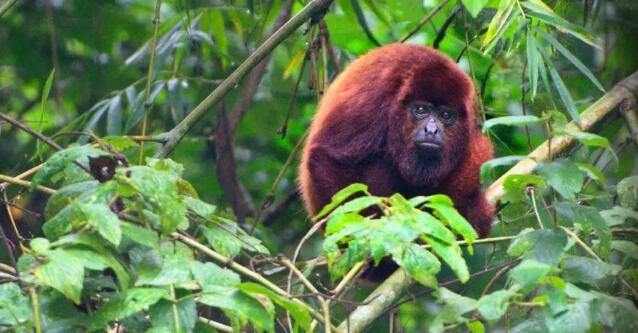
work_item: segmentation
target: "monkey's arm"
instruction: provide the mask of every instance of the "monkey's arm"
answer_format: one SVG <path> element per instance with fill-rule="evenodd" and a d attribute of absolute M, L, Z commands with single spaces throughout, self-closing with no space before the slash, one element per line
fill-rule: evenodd
<path fill-rule="evenodd" d="M 334 194 L 354 181 L 352 174 L 352 167 L 340 161 L 329 153 L 332 149 L 319 145 L 313 145 L 307 153 L 302 165 L 302 172 L 300 180 L 301 190 L 306 206 L 313 215 L 317 213 L 327 204 L 331 201 L 331 198 Z"/>

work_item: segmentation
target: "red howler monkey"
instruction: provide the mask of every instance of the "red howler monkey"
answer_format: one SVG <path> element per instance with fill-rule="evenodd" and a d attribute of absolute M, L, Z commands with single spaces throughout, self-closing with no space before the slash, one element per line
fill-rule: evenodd
<path fill-rule="evenodd" d="M 482 163 L 492 158 L 492 146 L 478 127 L 474 110 L 475 94 L 472 82 L 457 64 L 445 55 L 431 48 L 405 44 L 392 44 L 374 50 L 354 61 L 330 86 L 322 100 L 312 123 L 299 170 L 299 185 L 308 212 L 313 215 L 320 211 L 337 191 L 355 182 L 367 184 L 372 195 L 388 196 L 397 192 L 407 197 L 443 193 L 451 197 L 455 205 L 482 237 L 488 233 L 495 210 L 486 200 L 480 190 L 479 169 Z"/>

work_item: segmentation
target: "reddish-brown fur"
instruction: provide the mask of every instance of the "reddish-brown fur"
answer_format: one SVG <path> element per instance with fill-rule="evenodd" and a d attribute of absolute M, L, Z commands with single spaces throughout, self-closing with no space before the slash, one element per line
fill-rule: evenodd
<path fill-rule="evenodd" d="M 352 183 L 359 182 L 367 184 L 372 194 L 387 196 L 398 192 L 407 197 L 443 193 L 450 196 L 458 209 L 472 224 L 481 237 L 488 233 L 494 210 L 480 191 L 479 170 L 481 164 L 492 157 L 492 145 L 479 130 L 474 110 L 475 103 L 473 83 L 457 64 L 448 57 L 431 48 L 405 44 L 392 44 L 374 50 L 354 61 L 329 87 L 314 118 L 303 154 L 299 172 L 300 189 L 308 212 L 313 215 L 329 202 L 333 194 Z M 411 134 L 414 129 L 406 104 L 415 99 L 451 106 L 458 111 L 458 125 L 454 131 L 446 131 L 441 160 L 430 163 L 418 158 Z"/>

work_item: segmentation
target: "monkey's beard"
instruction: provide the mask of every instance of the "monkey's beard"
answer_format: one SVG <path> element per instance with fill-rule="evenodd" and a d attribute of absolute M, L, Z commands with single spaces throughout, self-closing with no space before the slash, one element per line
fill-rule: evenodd
<path fill-rule="evenodd" d="M 415 187 L 426 187 L 430 189 L 438 188 L 445 179 L 454 166 L 455 159 L 445 147 L 435 150 L 431 150 L 426 152 L 414 146 L 409 149 L 404 150 L 398 154 L 391 154 L 390 159 L 394 161 L 396 167 L 404 181 L 409 185 Z"/>

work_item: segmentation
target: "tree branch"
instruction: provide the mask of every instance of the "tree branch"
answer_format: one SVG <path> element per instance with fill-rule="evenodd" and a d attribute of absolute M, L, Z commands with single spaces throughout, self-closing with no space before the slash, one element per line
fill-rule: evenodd
<path fill-rule="evenodd" d="M 250 56 L 232 73 L 212 92 L 183 119 L 177 126 L 167 133 L 163 133 L 162 137 L 168 141 L 156 152 L 155 157 L 162 158 L 168 156 L 175 148 L 178 143 L 206 112 L 214 106 L 230 91 L 237 85 L 250 70 L 256 66 L 277 46 L 281 43 L 300 26 L 309 19 L 313 18 L 324 13 L 333 0 L 313 0 L 306 5 L 298 14 L 293 17 L 256 49 L 254 53 Z"/>

